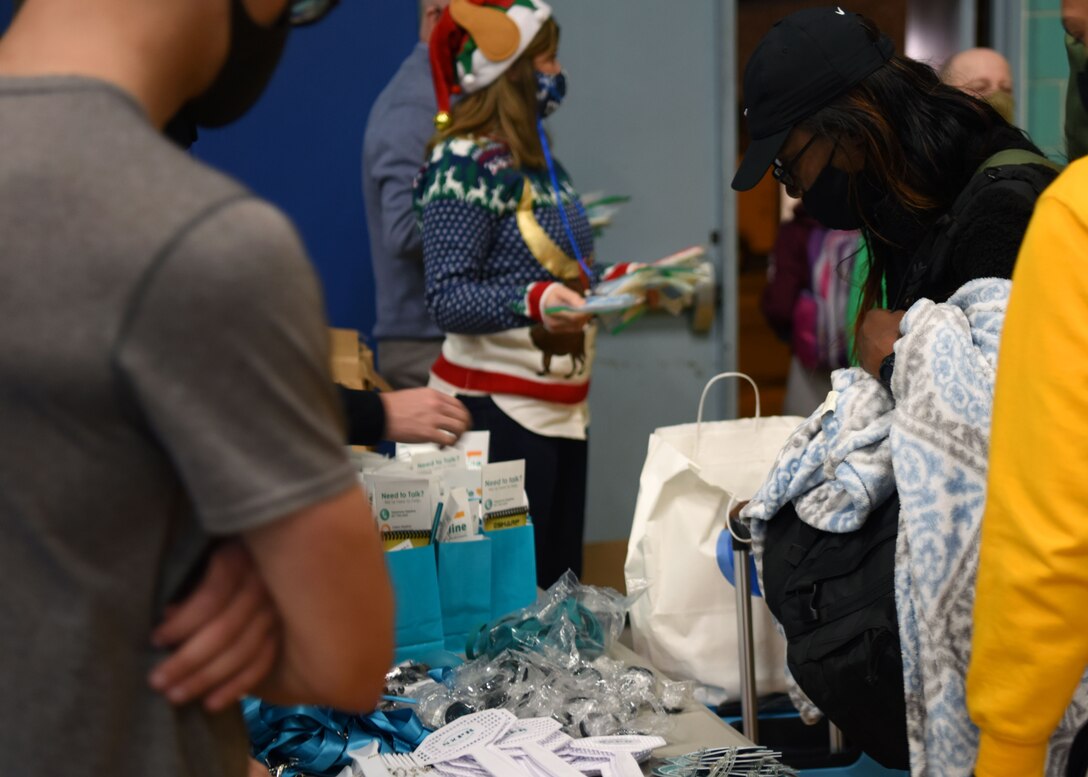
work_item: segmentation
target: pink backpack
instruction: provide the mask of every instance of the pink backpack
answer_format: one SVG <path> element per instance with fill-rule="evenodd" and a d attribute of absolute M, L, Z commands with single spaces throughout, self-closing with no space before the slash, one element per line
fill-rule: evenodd
<path fill-rule="evenodd" d="M 851 290 L 850 285 L 855 257 L 858 251 L 859 232 L 851 231 L 815 229 L 809 239 L 808 252 L 811 274 L 811 288 L 803 291 L 794 304 L 792 322 L 792 348 L 802 365 L 809 369 L 832 370 L 849 366 L 846 312 Z"/>

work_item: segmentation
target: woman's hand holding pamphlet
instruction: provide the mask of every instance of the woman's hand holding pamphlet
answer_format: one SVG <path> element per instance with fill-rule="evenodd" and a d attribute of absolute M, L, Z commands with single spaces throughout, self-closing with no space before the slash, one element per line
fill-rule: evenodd
<path fill-rule="evenodd" d="M 641 315 L 650 307 L 661 307 L 674 315 L 691 306 L 698 284 L 713 282 L 714 275 L 712 266 L 705 259 L 705 248 L 694 246 L 648 264 L 633 263 L 624 267 L 625 272 L 615 275 L 605 274 L 606 279 L 594 286 L 583 305 L 576 308 L 569 306 L 549 306 L 544 313 L 576 312 L 604 317 L 614 333 L 618 332 Z"/>

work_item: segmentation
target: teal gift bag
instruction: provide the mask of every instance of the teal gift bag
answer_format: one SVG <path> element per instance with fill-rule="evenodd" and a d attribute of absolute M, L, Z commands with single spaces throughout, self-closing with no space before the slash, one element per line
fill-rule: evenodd
<path fill-rule="evenodd" d="M 524 526 L 487 531 L 492 551 L 491 570 L 491 619 L 496 619 L 533 604 L 536 600 L 537 592 L 533 526 L 529 524 Z"/>
<path fill-rule="evenodd" d="M 467 636 L 491 619 L 492 574 L 493 560 L 492 541 L 488 536 L 475 541 L 438 543 L 437 547 L 438 556 L 438 584 L 446 650 L 464 652 Z"/>
<path fill-rule="evenodd" d="M 416 657 L 433 650 L 441 650 L 445 646 L 435 551 L 432 546 L 386 552 L 386 561 L 395 596 L 395 610 L 396 662 Z"/>

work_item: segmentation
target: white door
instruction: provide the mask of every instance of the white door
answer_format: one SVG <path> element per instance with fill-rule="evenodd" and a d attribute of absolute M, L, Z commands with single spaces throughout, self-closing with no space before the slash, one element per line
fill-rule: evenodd
<path fill-rule="evenodd" d="M 548 121 L 556 154 L 582 193 L 598 190 L 632 197 L 597 246 L 597 262 L 649 261 L 696 243 L 709 247 L 721 289 L 721 305 L 710 333 L 693 335 L 688 318 L 658 314 L 644 317 L 618 335 L 600 334 L 591 395 L 590 455 L 586 543 L 620 540 L 628 536 L 648 437 L 655 427 L 693 420 L 700 391 L 709 377 L 736 363 L 735 206 L 729 185 L 735 165 L 736 129 L 734 43 L 735 0 L 550 0 L 561 29 L 560 60 L 568 73 L 568 94 L 562 108 Z M 734 406 L 733 387 L 723 389 L 709 410 L 718 417 Z"/>

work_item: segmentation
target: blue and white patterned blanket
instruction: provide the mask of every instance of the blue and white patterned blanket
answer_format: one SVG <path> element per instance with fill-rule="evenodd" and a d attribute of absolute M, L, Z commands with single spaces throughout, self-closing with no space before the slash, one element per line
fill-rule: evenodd
<path fill-rule="evenodd" d="M 860 368 L 836 370 L 832 375 L 832 390 L 824 404 L 795 431 L 779 454 L 767 480 L 742 512 L 743 517 L 763 522 L 769 520 L 786 502 L 793 500 L 799 517 L 817 528 L 836 533 L 854 531 L 861 527 L 870 511 L 890 495 L 894 487 L 891 464 L 891 450 L 888 440 L 894 403 L 882 385 Z M 753 531 L 761 531 L 760 524 L 753 524 Z"/>
<path fill-rule="evenodd" d="M 983 511 L 997 349 L 1011 283 L 987 278 L 966 284 L 945 304 L 920 299 L 903 318 L 892 384 L 893 401 L 876 380 L 856 368 L 833 374 L 834 397 L 805 423 L 787 444 L 764 485 L 742 514 L 751 518 L 755 553 L 760 560 L 766 521 L 790 498 L 801 519 L 824 531 L 853 531 L 863 524 L 868 507 L 877 504 L 897 486 L 902 506 L 896 552 L 896 601 L 902 646 L 912 776 L 967 777 L 973 771 L 979 733 L 968 717 L 965 700 L 965 679 L 970 651 L 979 533 Z M 1088 718 L 1088 688 L 1083 682 L 1051 742 L 1047 775 L 1063 775 L 1072 737 Z M 1031 715 L 1031 710 L 1009 710 L 1010 715 Z"/>

